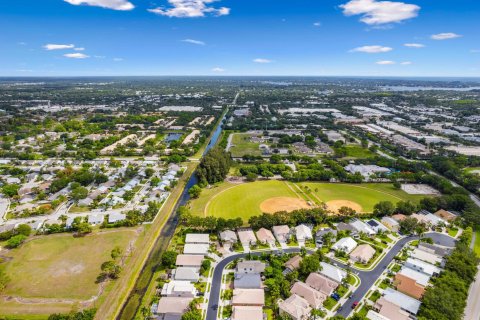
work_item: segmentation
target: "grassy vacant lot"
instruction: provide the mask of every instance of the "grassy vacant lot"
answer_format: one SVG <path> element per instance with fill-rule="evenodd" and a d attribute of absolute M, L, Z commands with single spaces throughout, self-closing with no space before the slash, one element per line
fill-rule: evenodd
<path fill-rule="evenodd" d="M 261 154 L 258 143 L 251 142 L 250 138 L 251 136 L 250 134 L 240 133 L 233 133 L 232 136 L 232 147 L 229 149 L 233 157 L 241 157 L 247 154 L 260 156 Z"/>
<path fill-rule="evenodd" d="M 338 200 L 347 200 L 359 204 L 362 208 L 362 212 L 371 212 L 376 203 L 387 200 L 395 203 L 401 200 L 409 200 L 417 203 L 424 196 L 409 195 L 401 190 L 397 190 L 390 184 L 338 184 L 309 182 L 296 184 L 298 188 L 292 183 L 281 181 L 273 180 L 269 181 L 260 181 L 242 184 L 222 183 L 210 189 L 204 189 L 200 197 L 190 203 L 190 208 L 193 214 L 204 216 L 209 215 L 217 217 L 232 218 L 241 217 L 246 222 L 250 216 L 261 214 L 260 206 L 265 200 L 280 197 L 303 198 L 317 203 Z M 305 192 L 305 186 L 309 186 L 310 192 Z"/>
<path fill-rule="evenodd" d="M 349 145 L 346 145 L 342 147 L 346 149 L 346 154 L 345 159 L 349 159 L 358 158 L 358 159 L 369 158 L 376 156 L 376 154 L 372 152 L 368 149 L 364 148 L 360 145 L 353 144 Z"/>
<path fill-rule="evenodd" d="M 425 196 L 410 195 L 403 191 L 395 189 L 392 184 L 367 183 L 361 184 L 340 184 L 307 182 L 297 184 L 302 188 L 307 185 L 314 195 L 321 201 L 326 202 L 337 200 L 348 200 L 359 204 L 362 208 L 362 212 L 372 212 L 375 204 L 381 201 L 391 201 L 392 203 L 396 203 L 402 200 L 409 200 L 413 202 L 417 202 Z"/>
<path fill-rule="evenodd" d="M 480 256 L 480 230 L 478 230 L 474 233 L 476 233 L 474 246 L 474 250 L 477 255 Z"/>
<path fill-rule="evenodd" d="M 26 243 L 18 249 L 10 251 L 5 257 L 8 262 L 5 263 L 6 272 L 12 280 L 3 294 L 34 301 L 42 303 L 21 308 L 22 312 L 49 309 L 47 305 L 51 304 L 54 311 L 61 307 L 61 303 L 53 303 L 58 302 L 72 303 L 71 302 L 88 300 L 99 293 L 99 284 L 94 283 L 100 272 L 100 265 L 110 259 L 110 252 L 116 246 L 120 246 L 125 252 L 130 241 L 137 237 L 135 230 L 123 229 L 97 233 L 81 238 L 73 238 L 71 234 L 43 236 Z M 0 314 L 6 314 L 5 309 L 9 310 L 9 304 L 0 299 Z M 44 309 L 42 306 L 44 301 L 46 305 Z M 58 299 L 58 301 L 53 301 L 49 299 Z"/>

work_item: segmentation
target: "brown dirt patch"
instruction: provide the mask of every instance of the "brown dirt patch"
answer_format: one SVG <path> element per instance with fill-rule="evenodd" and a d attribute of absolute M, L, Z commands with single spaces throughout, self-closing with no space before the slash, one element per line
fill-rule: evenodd
<path fill-rule="evenodd" d="M 262 212 L 269 213 L 273 213 L 281 211 L 285 211 L 289 212 L 300 209 L 307 209 L 312 207 L 304 200 L 299 198 L 285 197 L 274 197 L 276 198 L 271 198 L 264 201 L 260 204 L 260 208 Z"/>
<path fill-rule="evenodd" d="M 329 201 L 326 203 L 328 210 L 335 212 L 339 212 L 337 211 L 342 207 L 348 207 L 354 210 L 358 213 L 362 212 L 363 210 L 362 206 L 355 202 L 346 200 L 331 200 L 333 201 Z"/>

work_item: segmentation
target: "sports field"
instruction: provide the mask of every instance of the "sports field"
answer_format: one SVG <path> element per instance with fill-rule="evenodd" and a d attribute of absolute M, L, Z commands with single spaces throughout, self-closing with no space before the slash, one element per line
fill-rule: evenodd
<path fill-rule="evenodd" d="M 364 183 L 366 184 L 341 184 L 319 183 L 311 183 L 310 182 L 297 184 L 304 190 L 305 185 L 310 189 L 310 194 L 328 205 L 331 203 L 337 204 L 334 207 L 342 206 L 341 201 L 347 201 L 356 204 L 356 207 L 351 207 L 358 212 L 372 212 L 375 204 L 381 201 L 390 201 L 394 204 L 402 200 L 416 202 L 420 201 L 425 196 L 414 195 L 410 195 L 403 191 L 395 189 L 392 184 Z M 349 206 L 347 202 L 346 206 Z"/>
<path fill-rule="evenodd" d="M 308 182 L 295 184 L 290 182 L 271 180 L 240 184 L 223 183 L 211 189 L 203 190 L 200 198 L 191 202 L 190 207 L 193 214 L 204 216 L 211 216 L 229 218 L 241 217 L 246 222 L 251 216 L 258 215 L 264 212 L 270 213 L 278 211 L 290 211 L 302 208 L 308 208 L 325 203 L 333 212 L 344 206 L 348 206 L 359 212 L 372 212 L 375 204 L 381 201 L 389 201 L 395 203 L 401 200 L 409 200 L 417 203 L 424 196 L 410 195 L 401 190 L 397 190 L 390 184 L 337 184 Z"/>
<path fill-rule="evenodd" d="M 123 229 L 102 232 L 79 238 L 75 238 L 70 234 L 43 236 L 28 242 L 19 248 L 9 252 L 4 257 L 5 270 L 11 280 L 3 294 L 14 298 L 8 301 L 0 299 L 0 314 L 37 314 L 57 312 L 67 312 L 76 304 L 82 305 L 100 293 L 100 284 L 95 283 L 97 277 L 100 273 L 100 265 L 110 259 L 110 251 L 118 245 L 125 253 L 130 243 L 139 237 L 135 229 Z"/>

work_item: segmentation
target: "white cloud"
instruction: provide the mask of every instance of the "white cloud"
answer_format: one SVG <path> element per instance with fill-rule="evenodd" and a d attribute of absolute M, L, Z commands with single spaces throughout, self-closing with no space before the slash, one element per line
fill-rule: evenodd
<path fill-rule="evenodd" d="M 361 21 L 369 25 L 375 25 L 391 23 L 397 23 L 409 19 L 417 17 L 420 7 L 413 4 L 407 4 L 403 2 L 368 0 L 352 0 L 340 6 L 343 10 L 343 13 L 347 16 L 362 15 L 360 21 Z"/>
<path fill-rule="evenodd" d="M 84 59 L 89 58 L 89 56 L 85 54 L 81 53 L 67 53 L 69 54 L 64 54 L 64 57 L 68 58 L 79 59 Z"/>
<path fill-rule="evenodd" d="M 366 46 L 358 47 L 354 49 L 351 50 L 351 52 L 355 52 L 374 53 L 383 53 L 388 52 L 393 50 L 393 48 L 384 46 L 376 45 L 369 45 L 371 46 Z"/>
<path fill-rule="evenodd" d="M 43 46 L 44 49 L 49 51 L 56 50 L 60 50 L 71 49 L 75 47 L 74 44 L 47 44 Z"/>
<path fill-rule="evenodd" d="M 124 61 L 124 59 L 123 58 L 119 58 L 117 57 L 118 58 L 113 58 L 113 61 L 118 62 Z"/>
<path fill-rule="evenodd" d="M 321 22 L 315 22 L 314 21 L 313 26 L 317 27 L 321 27 L 322 23 L 321 25 Z"/>
<path fill-rule="evenodd" d="M 86 49 L 82 47 L 77 47 L 73 49 L 76 51 L 83 51 Z"/>
<path fill-rule="evenodd" d="M 197 45 L 202 45 L 202 46 L 206 45 L 206 43 L 202 41 L 193 39 L 185 39 L 180 41 L 184 42 Z"/>
<path fill-rule="evenodd" d="M 252 61 L 256 63 L 267 64 L 272 62 L 272 60 L 261 58 L 257 58 Z"/>
<path fill-rule="evenodd" d="M 438 33 L 440 34 L 435 34 L 431 36 L 431 39 L 436 40 L 444 40 L 458 38 L 463 36 L 455 33 Z"/>
<path fill-rule="evenodd" d="M 220 67 L 216 67 L 211 70 L 212 72 L 221 73 L 226 71 L 226 70 Z"/>
<path fill-rule="evenodd" d="M 168 0 L 171 7 L 167 8 L 163 7 L 159 7 L 152 9 L 148 9 L 148 11 L 156 14 L 169 17 L 184 18 L 188 18 L 203 17 L 207 15 L 220 16 L 228 15 L 230 12 L 230 8 L 225 7 L 221 7 L 217 8 L 209 5 L 219 0 Z"/>
<path fill-rule="evenodd" d="M 426 46 L 424 44 L 416 43 L 405 43 L 404 45 L 405 47 L 416 48 L 422 48 Z"/>
<path fill-rule="evenodd" d="M 410 61 L 405 61 L 400 63 L 402 65 L 410 65 L 414 64 Z"/>
<path fill-rule="evenodd" d="M 126 0 L 64 0 L 64 1 L 73 5 L 80 5 L 95 6 L 116 10 L 124 11 L 133 10 L 135 7 L 132 3 Z"/>
<path fill-rule="evenodd" d="M 377 61 L 376 64 L 381 65 L 392 65 L 397 64 L 393 61 L 385 60 L 381 61 Z"/>

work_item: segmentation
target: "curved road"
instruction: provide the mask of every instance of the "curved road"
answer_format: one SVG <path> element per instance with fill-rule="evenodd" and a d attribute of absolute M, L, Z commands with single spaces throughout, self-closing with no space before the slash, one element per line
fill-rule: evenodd
<path fill-rule="evenodd" d="M 351 311 L 351 305 L 356 301 L 360 301 L 398 253 L 409 241 L 418 240 L 418 236 L 410 236 L 400 239 L 378 264 L 372 271 L 362 271 L 352 268 L 350 268 L 353 272 L 357 274 L 361 280 L 361 284 L 357 289 L 345 303 L 343 309 L 336 314 L 347 317 Z M 214 270 L 209 300 L 207 310 L 206 320 L 216 320 L 222 282 L 222 277 L 223 271 L 227 265 L 236 259 L 246 257 L 248 253 L 230 255 L 218 263 Z M 446 235 L 437 233 L 427 233 L 424 235 L 432 238 L 435 243 L 444 246 L 453 247 L 455 243 L 454 239 Z M 255 256 L 259 256 L 265 253 L 279 252 L 290 253 L 300 252 L 300 248 L 290 248 L 282 250 L 253 252 L 249 253 Z M 346 269 L 350 267 L 342 263 L 335 261 L 335 263 Z"/>

